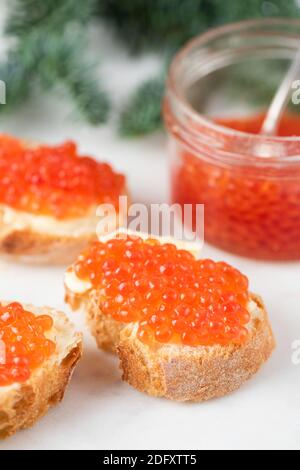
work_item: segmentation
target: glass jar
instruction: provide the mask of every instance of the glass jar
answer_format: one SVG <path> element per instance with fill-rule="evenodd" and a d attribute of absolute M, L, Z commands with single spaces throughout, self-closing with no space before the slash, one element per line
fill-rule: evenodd
<path fill-rule="evenodd" d="M 300 260 L 300 114 L 299 114 L 299 136 L 270 137 L 233 129 L 216 122 L 216 118 L 239 118 L 262 110 L 266 104 L 259 101 L 261 91 L 257 85 L 260 72 L 264 76 L 260 85 L 266 89 L 264 95 L 269 101 L 300 45 L 300 21 L 271 19 L 237 23 L 212 30 L 196 38 L 178 53 L 170 67 L 164 106 L 164 117 L 169 136 L 171 160 L 171 186 L 172 202 L 182 204 L 205 204 L 205 240 L 221 248 L 238 254 L 261 259 L 280 260 Z M 269 84 L 272 91 L 267 90 Z"/>

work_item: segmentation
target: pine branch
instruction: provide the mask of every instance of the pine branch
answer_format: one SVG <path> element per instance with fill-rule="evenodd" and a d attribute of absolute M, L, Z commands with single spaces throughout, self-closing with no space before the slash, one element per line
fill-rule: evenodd
<path fill-rule="evenodd" d="M 17 42 L 10 51 L 7 62 L 0 65 L 0 79 L 4 80 L 7 85 L 7 105 L 0 108 L 2 112 L 9 111 L 29 97 L 33 86 L 39 83 L 43 89 L 47 90 L 61 84 L 65 87 L 80 113 L 91 125 L 99 124 L 106 121 L 109 108 L 109 100 L 94 77 L 94 69 L 85 58 L 86 42 L 84 25 L 91 19 L 95 4 L 95 0 L 86 0 L 82 3 L 75 0 L 15 0 L 7 26 L 7 32 L 16 38 Z"/>
<path fill-rule="evenodd" d="M 209 6 L 211 0 L 133 0 L 98 0 L 98 13 L 114 26 L 118 35 L 122 37 L 133 52 L 155 48 L 161 50 L 162 47 L 176 49 L 189 39 L 199 32 L 204 30 L 211 21 L 211 10 Z"/>
<path fill-rule="evenodd" d="M 80 69 L 77 74 L 73 71 L 68 80 L 67 85 L 69 93 L 74 99 L 77 105 L 77 108 L 81 115 L 92 125 L 98 125 L 106 122 L 108 118 L 110 109 L 110 100 L 105 91 L 100 89 L 98 84 L 97 84 L 85 74 L 84 75 Z"/>
<path fill-rule="evenodd" d="M 81 24 L 86 24 L 95 12 L 96 8 L 97 0 L 86 0 L 82 1 L 66 0 L 10 0 L 10 15 L 6 27 L 7 34 L 19 37 L 30 32 L 35 28 L 44 29 L 49 30 L 62 31 L 67 23 L 75 22 Z"/>
<path fill-rule="evenodd" d="M 108 115 L 109 101 L 105 92 L 94 77 L 94 70 L 85 57 L 86 43 L 86 29 L 96 13 L 114 26 L 117 33 L 133 51 L 157 48 L 161 52 L 173 53 L 187 40 L 209 27 L 230 21 L 267 16 L 284 16 L 296 18 L 300 16 L 300 9 L 296 0 L 249 0 L 245 3 L 240 0 L 184 0 L 60 0 L 9 0 L 10 12 L 6 32 L 16 40 L 9 53 L 6 61 L 0 65 L 0 78 L 7 83 L 7 105 L 0 107 L 1 112 L 9 111 L 29 98 L 33 87 L 38 84 L 45 90 L 54 89 L 58 85 L 63 85 L 82 116 L 92 124 L 97 124 L 105 121 Z M 123 112 L 120 121 L 121 134 L 129 136 L 152 132 L 161 126 L 160 115 L 164 84 L 164 69 L 160 77 L 149 80 L 138 88 Z M 266 83 L 258 77 L 254 95 L 259 99 L 266 100 L 273 94 L 274 85 L 269 79 Z M 238 81 L 245 85 L 247 78 L 242 72 Z M 257 79 L 252 77 L 252 83 Z"/>
<path fill-rule="evenodd" d="M 23 104 L 29 97 L 33 87 L 35 74 L 34 69 L 35 65 L 38 64 L 41 56 L 40 46 L 41 42 L 32 34 L 27 40 L 23 42 L 22 47 L 14 47 L 9 51 L 5 62 L 0 63 L 0 78 L 6 85 L 6 105 L 0 107 L 0 112 L 5 113 L 13 111 L 17 106 Z"/>
<path fill-rule="evenodd" d="M 247 3 L 237 0 L 224 2 L 224 0 L 210 0 L 215 17 L 214 24 L 223 24 L 225 23 L 239 21 L 247 19 L 265 17 L 299 17 L 299 6 L 296 0 L 271 0 L 267 1 L 259 0 L 248 0 Z"/>
<path fill-rule="evenodd" d="M 99 14 L 103 15 L 130 47 L 133 52 L 138 52 L 144 49 L 157 49 L 161 52 L 162 48 L 173 52 L 186 41 L 209 27 L 234 21 L 267 16 L 277 16 L 300 17 L 300 9 L 295 0 L 249 0 L 245 3 L 240 0 L 231 0 L 226 2 L 221 0 L 174 0 L 123 0 L 98 0 Z M 123 111 L 120 120 L 120 133 L 125 136 L 132 136 L 146 134 L 161 127 L 161 98 L 163 94 L 163 71 L 162 77 L 151 80 L 141 85 Z M 284 71 L 284 67 L 274 67 L 274 72 L 268 75 L 272 79 L 265 80 L 265 69 L 262 64 L 261 70 L 242 70 L 236 73 L 235 84 L 231 91 L 233 93 L 243 93 L 248 84 L 255 85 L 255 96 L 258 103 L 264 104 L 270 101 L 279 81 L 278 76 Z"/>
<path fill-rule="evenodd" d="M 0 65 L 0 78 L 6 85 L 6 102 L 5 106 L 0 106 L 0 112 L 7 112 L 11 111 L 24 102 L 29 96 L 31 88 L 30 84 L 32 80 L 30 71 L 18 60 L 18 56 L 14 53 L 10 53 L 8 57 L 6 62 Z"/>
<path fill-rule="evenodd" d="M 161 104 L 164 91 L 164 77 L 159 77 L 157 78 L 153 78 L 145 82 L 137 89 L 132 98 L 121 114 L 119 127 L 121 135 L 128 137 L 137 136 L 150 133 L 157 130 L 161 127 Z"/>
<path fill-rule="evenodd" d="M 62 37 L 53 36 L 44 44 L 43 53 L 43 58 L 40 63 L 39 68 L 39 77 L 45 89 L 50 89 L 58 83 L 63 85 L 76 105 L 79 112 L 90 124 L 94 125 L 106 122 L 109 113 L 110 103 L 108 96 L 101 88 L 98 82 L 94 79 L 95 69 L 84 57 L 87 45 L 85 40 L 78 31 L 66 31 Z"/>
<path fill-rule="evenodd" d="M 178 48 L 186 41 L 210 27 L 244 19 L 278 16 L 296 18 L 300 15 L 299 5 L 296 0 L 249 0 L 245 1 L 239 0 L 136 0 L 97 0 L 98 6 L 98 14 L 107 19 L 110 24 L 114 26 L 116 31 L 134 51 L 157 48 L 160 52 L 162 47 Z"/>

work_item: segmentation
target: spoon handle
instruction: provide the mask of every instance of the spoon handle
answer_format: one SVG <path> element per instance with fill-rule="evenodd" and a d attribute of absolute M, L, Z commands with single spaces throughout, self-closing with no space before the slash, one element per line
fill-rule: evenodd
<path fill-rule="evenodd" d="M 300 49 L 299 49 L 287 73 L 281 83 L 272 101 L 265 118 L 260 131 L 260 134 L 272 136 L 276 134 L 278 129 L 278 125 L 282 115 L 287 105 L 289 98 L 291 87 L 292 82 L 296 79 L 298 74 L 300 74 Z"/>

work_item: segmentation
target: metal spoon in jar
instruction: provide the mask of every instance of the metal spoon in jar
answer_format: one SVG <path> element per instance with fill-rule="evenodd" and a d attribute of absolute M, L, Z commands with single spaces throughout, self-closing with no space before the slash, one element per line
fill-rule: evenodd
<path fill-rule="evenodd" d="M 260 132 L 261 135 L 272 136 L 276 135 L 278 128 L 279 123 L 283 113 L 288 103 L 292 83 L 297 77 L 300 73 L 300 49 L 299 49 L 288 71 L 282 81 L 273 99 L 263 122 Z M 261 155 L 264 156 L 269 156 L 267 155 Z"/>

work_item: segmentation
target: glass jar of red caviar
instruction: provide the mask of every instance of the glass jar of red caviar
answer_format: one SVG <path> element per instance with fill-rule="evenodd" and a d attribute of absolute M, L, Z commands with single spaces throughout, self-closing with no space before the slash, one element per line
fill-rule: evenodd
<path fill-rule="evenodd" d="M 172 202 L 183 204 L 205 204 L 205 240 L 219 247 L 238 254 L 262 259 L 281 260 L 300 259 L 300 104 L 283 115 L 276 136 L 269 137 L 259 134 L 266 107 L 300 45 L 300 21 L 274 20 L 243 22 L 211 30 L 192 41 L 176 56 L 170 68 L 164 107 L 164 116 L 169 135 L 171 159 L 171 186 Z M 267 100 L 262 103 L 262 96 Z"/>

